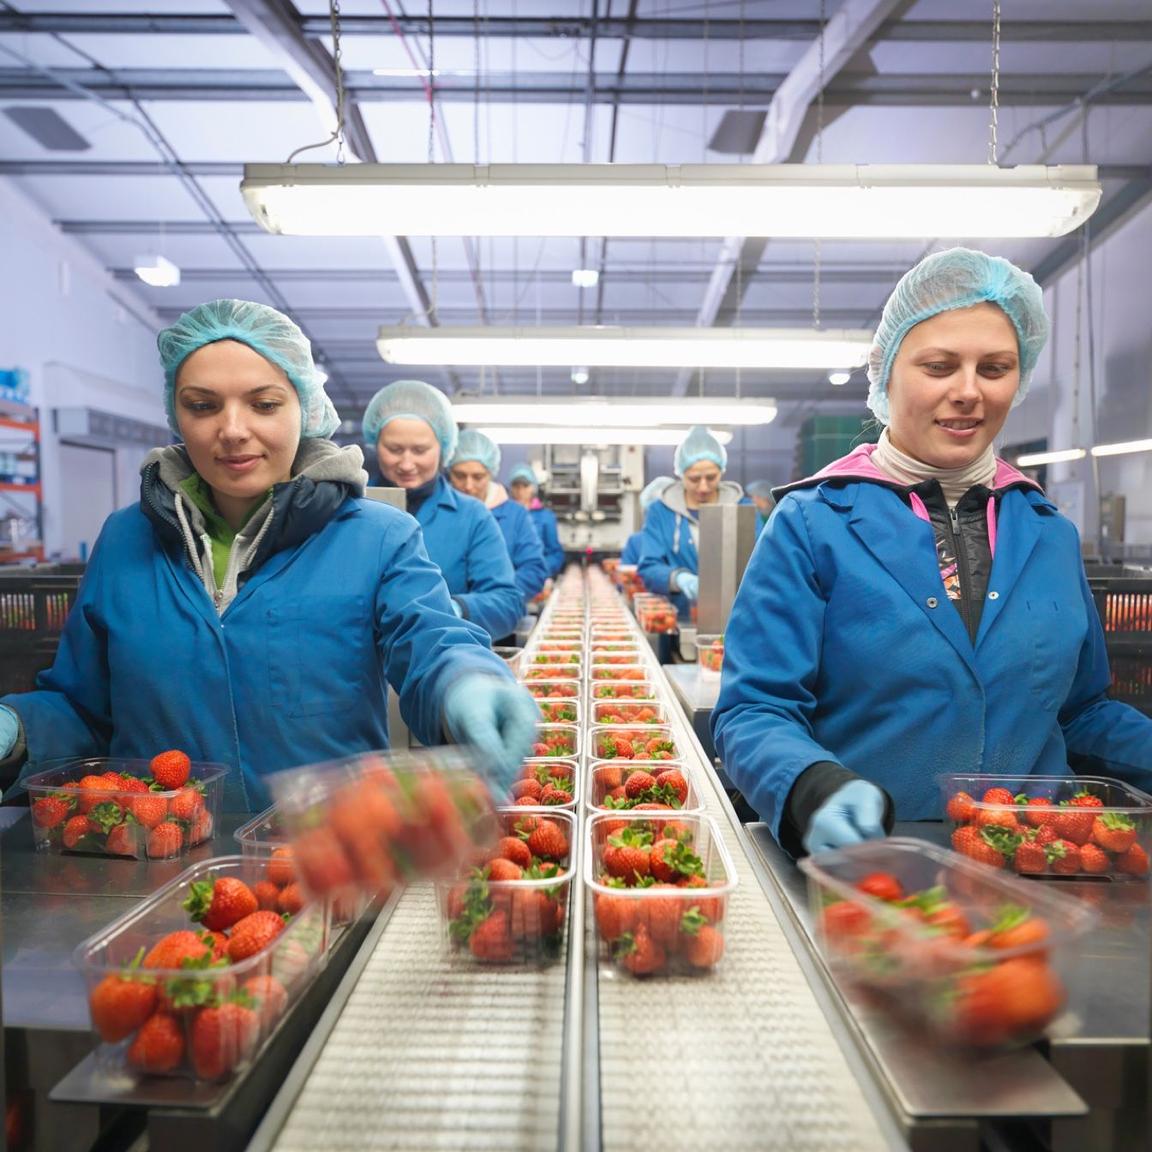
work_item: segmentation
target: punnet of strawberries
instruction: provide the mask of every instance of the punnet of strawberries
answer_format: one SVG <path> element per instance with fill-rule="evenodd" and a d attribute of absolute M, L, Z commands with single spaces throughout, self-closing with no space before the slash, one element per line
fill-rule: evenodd
<path fill-rule="evenodd" d="M 1066 1036 L 1075 1025 L 1075 1013 L 1064 1013 L 1069 989 L 1076 987 L 1075 969 L 1081 958 L 1080 938 L 1088 938 L 1099 919 L 1087 902 L 987 867 L 937 844 L 903 836 L 861 842 L 801 859 L 798 866 L 807 876 L 813 925 L 819 944 L 836 979 L 864 996 L 868 1004 L 902 1019 L 917 1037 L 931 1032 L 936 1039 L 966 1047 L 991 1049 L 1029 1043 L 1045 1034 Z"/>
<path fill-rule="evenodd" d="M 501 836 L 490 848 L 477 854 L 462 875 L 437 887 L 450 952 L 487 964 L 537 964 L 554 960 L 560 955 L 572 878 L 571 853 L 576 818 L 569 812 L 546 814 L 515 808 L 498 809 Z"/>
<path fill-rule="evenodd" d="M 527 681 L 524 686 L 531 696 L 539 700 L 577 698 L 580 693 L 580 682 L 576 680 L 537 680 L 533 679 Z"/>
<path fill-rule="evenodd" d="M 654 701 L 635 702 L 607 700 L 594 702 L 592 720 L 594 725 L 624 725 L 637 724 L 652 725 L 665 723 L 664 706 Z"/>
<path fill-rule="evenodd" d="M 175 1076 L 207 1081 L 223 1081 L 247 1066 L 321 964 L 327 937 L 327 912 L 321 905 L 307 903 L 290 867 L 286 871 L 280 862 L 222 856 L 193 866 L 134 910 L 76 949 L 75 959 L 87 977 L 90 1017 L 101 1042 L 97 1057 L 102 1066 L 128 1070 L 139 1076 Z"/>
<path fill-rule="evenodd" d="M 534 757 L 573 757 L 577 754 L 578 728 L 570 724 L 546 724 L 539 725 L 530 755 Z"/>
<path fill-rule="evenodd" d="M 655 690 L 651 683 L 641 676 L 628 680 L 602 682 L 593 677 L 597 682 L 593 685 L 591 694 L 594 699 L 618 699 L 641 700 L 647 702 L 656 702 Z"/>
<path fill-rule="evenodd" d="M 677 749 L 668 727 L 649 727 L 638 729 L 626 727 L 607 727 L 592 730 L 592 755 L 599 760 L 640 760 L 651 761 L 672 760 L 677 758 Z"/>
<path fill-rule="evenodd" d="M 698 807 L 696 796 L 682 764 L 662 761 L 594 762 L 590 767 L 589 801 L 592 808 L 617 811 L 626 810 L 679 810 Z"/>
<path fill-rule="evenodd" d="M 593 665 L 590 672 L 591 679 L 595 681 L 647 681 L 648 673 L 646 666 L 636 664 Z M 622 696 L 626 693 L 617 693 Z"/>
<path fill-rule="evenodd" d="M 602 957 L 630 976 L 706 973 L 715 967 L 726 953 L 725 922 L 728 895 L 735 881 L 718 848 L 713 828 L 704 816 L 620 815 L 596 814 L 588 821 L 586 878 L 593 895 L 594 916 Z"/>
<path fill-rule="evenodd" d="M 1000 783 L 989 777 L 946 777 L 945 817 L 954 824 L 950 842 L 956 851 L 975 860 L 1028 877 L 1105 877 L 1113 879 L 1143 879 L 1148 876 L 1152 829 L 1152 806 L 1140 806 L 1127 786 L 1099 778 L 1048 778 Z"/>
<path fill-rule="evenodd" d="M 579 706 L 575 700 L 554 700 L 545 699 L 538 702 L 539 710 L 545 722 L 576 724 L 579 719 Z"/>
<path fill-rule="evenodd" d="M 530 807 L 541 806 L 570 807 L 574 805 L 577 792 L 577 771 L 575 759 L 527 759 L 522 766 L 520 778 L 511 785 L 509 800 L 513 805 Z"/>
<path fill-rule="evenodd" d="M 187 753 L 174 749 L 160 752 L 149 761 L 102 758 L 72 760 L 26 778 L 35 848 L 40 851 L 71 852 L 153 859 L 178 858 L 189 848 L 212 838 L 218 816 L 220 792 L 227 769 L 219 764 L 193 763 Z"/>

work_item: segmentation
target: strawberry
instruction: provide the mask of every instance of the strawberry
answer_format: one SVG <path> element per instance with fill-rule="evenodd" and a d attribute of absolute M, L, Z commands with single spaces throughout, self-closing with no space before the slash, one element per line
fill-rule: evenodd
<path fill-rule="evenodd" d="M 199 812 L 205 808 L 205 800 L 203 794 L 194 786 L 185 786 L 169 803 L 169 813 L 174 820 L 191 821 L 195 819 Z"/>
<path fill-rule="evenodd" d="M 693 853 L 688 845 L 677 839 L 665 836 L 655 841 L 651 848 L 649 866 L 651 875 L 658 881 L 675 883 L 688 876 L 703 876 L 703 864 L 699 856 Z"/>
<path fill-rule="evenodd" d="M 1126 852 L 1115 858 L 1114 865 L 1115 869 L 1118 873 L 1136 876 L 1143 876 L 1148 874 L 1149 868 L 1149 858 L 1147 853 L 1141 845 L 1133 844 Z"/>
<path fill-rule="evenodd" d="M 905 893 L 903 886 L 897 878 L 889 873 L 883 872 L 875 872 L 867 875 L 860 880 L 856 882 L 855 886 L 858 890 L 883 901 L 892 902 L 904 899 Z"/>
<path fill-rule="evenodd" d="M 724 954 L 724 935 L 710 924 L 700 924 L 695 931 L 685 935 L 682 947 L 684 957 L 692 967 L 704 969 L 714 967 Z"/>
<path fill-rule="evenodd" d="M 682 772 L 676 769 L 670 769 L 659 773 L 656 777 L 656 786 L 662 790 L 669 790 L 676 796 L 676 806 L 683 807 L 688 797 L 688 784 Z"/>
<path fill-rule="evenodd" d="M 1053 818 L 1052 825 L 1062 839 L 1077 846 L 1085 844 L 1091 838 L 1095 817 L 1091 811 L 1077 806 L 1064 806 Z"/>
<path fill-rule="evenodd" d="M 594 907 L 597 929 L 602 939 L 610 943 L 614 942 L 627 932 L 631 931 L 637 921 L 641 900 L 632 897 L 596 893 Z M 623 883 L 617 880 L 613 882 L 608 877 L 602 877 L 601 882 L 610 885 Z"/>
<path fill-rule="evenodd" d="M 253 894 L 256 896 L 258 908 L 262 910 L 276 910 L 278 905 L 280 890 L 275 884 L 267 880 L 263 880 L 255 883 L 252 887 Z"/>
<path fill-rule="evenodd" d="M 92 830 L 88 817 L 84 815 L 76 815 L 69 818 L 64 825 L 62 835 L 63 846 L 67 849 L 75 849 Z"/>
<path fill-rule="evenodd" d="M 603 855 L 603 866 L 609 874 L 633 884 L 650 874 L 650 837 L 637 829 L 627 827 L 617 834 L 609 837 Z"/>
<path fill-rule="evenodd" d="M 226 876 L 218 877 L 209 872 L 207 879 L 193 882 L 189 885 L 189 893 L 182 905 L 192 920 L 201 923 L 210 931 L 225 931 L 247 916 L 258 910 L 258 900 L 250 887 L 239 878 Z"/>
<path fill-rule="evenodd" d="M 539 858 L 559 861 L 568 854 L 569 845 L 564 833 L 556 824 L 546 820 L 540 823 L 529 835 L 526 844 L 532 855 Z"/>
<path fill-rule="evenodd" d="M 971 824 L 976 827 L 997 827 L 1015 831 L 1019 828 L 1019 824 L 1014 806 L 993 805 L 976 807 Z"/>
<path fill-rule="evenodd" d="M 130 811 L 137 822 L 145 828 L 150 830 L 155 828 L 168 817 L 168 801 L 162 796 L 150 792 L 133 797 L 130 803 Z"/>
<path fill-rule="evenodd" d="M 143 969 L 178 969 L 184 966 L 184 960 L 198 961 L 210 956 L 212 949 L 202 938 L 201 933 L 188 929 L 170 932 L 155 943 L 145 956 L 142 963 Z"/>
<path fill-rule="evenodd" d="M 86 813 L 98 804 L 108 799 L 110 794 L 119 790 L 119 786 L 101 775 L 89 775 L 81 778 L 79 785 L 78 812 Z"/>
<path fill-rule="evenodd" d="M 638 770 L 630 773 L 625 783 L 625 793 L 628 798 L 633 799 L 639 798 L 643 794 L 656 787 L 656 778 L 648 772 L 642 770 Z"/>
<path fill-rule="evenodd" d="M 957 982 L 958 997 L 955 1006 L 955 1026 L 961 1039 L 973 1044 L 992 1045 L 1033 1037 L 1054 1018 L 1063 1006 L 1065 992 L 1045 961 L 1034 956 L 1022 956 L 1008 959 L 990 968 L 962 978 Z"/>
<path fill-rule="evenodd" d="M 350 884 L 354 878 L 352 864 L 340 841 L 332 830 L 326 827 L 317 827 L 298 836 L 294 845 L 294 863 L 309 890 L 315 894 L 323 895 Z"/>
<path fill-rule="evenodd" d="M 475 926 L 469 939 L 469 948 L 473 956 L 478 960 L 492 962 L 504 962 L 512 959 L 514 952 L 514 945 L 508 913 L 502 909 L 494 912 Z"/>
<path fill-rule="evenodd" d="M 227 959 L 228 936 L 222 931 L 216 930 L 205 930 L 200 934 L 203 941 L 212 951 L 212 958 L 213 962 Z"/>
<path fill-rule="evenodd" d="M 667 955 L 665 950 L 652 940 L 647 928 L 642 924 L 636 927 L 633 932 L 622 937 L 618 946 L 617 958 L 623 967 L 634 975 L 650 975 L 663 970 L 667 962 Z"/>
<path fill-rule="evenodd" d="M 1132 819 L 1120 813 L 1107 812 L 1093 820 L 1091 836 L 1093 842 L 1108 851 L 1118 854 L 1126 852 L 1136 840 L 1136 827 Z"/>
<path fill-rule="evenodd" d="M 525 796 L 538 799 L 542 790 L 541 782 L 534 778 L 526 778 L 514 782 L 509 791 L 513 799 L 518 800 Z"/>
<path fill-rule="evenodd" d="M 197 845 L 211 838 L 214 828 L 213 816 L 206 808 L 202 807 L 194 815 L 186 837 L 189 846 Z"/>
<path fill-rule="evenodd" d="M 135 828 L 131 823 L 124 823 L 115 826 L 108 833 L 105 843 L 105 851 L 112 855 L 137 856 L 139 851 Z"/>
<path fill-rule="evenodd" d="M 526 942 L 536 942 L 555 935 L 562 925 L 564 910 L 562 905 L 542 889 L 518 889 L 513 892 L 508 915 L 510 932 L 514 939 Z"/>
<path fill-rule="evenodd" d="M 523 870 L 520 866 L 502 858 L 496 858 L 489 861 L 486 867 L 487 879 L 496 882 L 517 881 L 523 879 Z"/>
<path fill-rule="evenodd" d="M 1013 866 L 1019 874 L 1042 874 L 1048 871 L 1048 858 L 1044 845 L 1032 840 L 1024 840 L 1017 847 L 1013 860 Z"/>
<path fill-rule="evenodd" d="M 242 983 L 240 991 L 247 996 L 258 1013 L 264 1026 L 270 1029 L 284 1012 L 288 1001 L 288 993 L 285 987 L 276 977 L 269 975 L 258 975 L 249 978 Z"/>
<path fill-rule="evenodd" d="M 1002 950 L 1020 948 L 1039 949 L 1039 945 L 1046 945 L 1050 936 L 1048 925 L 1044 920 L 1031 914 L 1028 909 L 1015 906 L 1006 906 L 990 929 L 986 943 L 988 947 Z"/>
<path fill-rule="evenodd" d="M 1081 790 L 1073 795 L 1069 802 L 1073 806 L 1089 808 L 1100 808 L 1104 807 L 1104 803 L 1101 798 L 1085 790 Z"/>
<path fill-rule="evenodd" d="M 248 1057 L 256 1045 L 260 1031 L 260 1016 L 251 1008 L 236 1002 L 228 1002 L 215 1007 L 207 1007 L 200 1010 L 192 1023 L 189 1043 L 192 1064 L 197 1076 L 205 1080 L 217 1080 L 230 1073 Z"/>
<path fill-rule="evenodd" d="M 983 804 L 998 806 L 1011 806 L 1015 805 L 1015 797 L 1010 790 L 1005 787 L 991 787 L 984 792 L 982 799 Z"/>
<path fill-rule="evenodd" d="M 153 779 L 162 790 L 173 791 L 183 788 L 190 774 L 191 762 L 186 753 L 178 750 L 168 750 L 153 757 L 150 763 L 150 771 Z"/>
<path fill-rule="evenodd" d="M 956 823 L 967 823 L 972 817 L 975 810 L 973 797 L 965 791 L 960 791 L 950 797 L 945 807 L 945 813 L 946 817 Z"/>
<path fill-rule="evenodd" d="M 969 825 L 958 828 L 953 831 L 951 839 L 952 847 L 962 854 L 995 867 L 1003 867 L 1005 863 L 1005 856 L 993 846 L 978 828 Z"/>
<path fill-rule="evenodd" d="M 129 1065 L 143 1072 L 160 1074 L 171 1072 L 180 1065 L 184 1058 L 185 1046 L 184 1029 L 180 1020 L 169 1012 L 159 1011 L 152 1015 L 141 1027 L 128 1049 L 126 1058 Z"/>
<path fill-rule="evenodd" d="M 1091 842 L 1080 847 L 1080 861 L 1082 870 L 1086 873 L 1095 875 L 1107 873 L 1111 867 L 1111 860 L 1105 851 L 1097 845 Z"/>
<path fill-rule="evenodd" d="M 51 829 L 56 827 L 67 818 L 72 808 L 72 802 L 62 797 L 54 795 L 50 795 L 35 800 L 31 806 L 31 817 L 35 826 L 44 829 Z"/>
<path fill-rule="evenodd" d="M 233 926 L 227 954 L 233 963 L 237 963 L 264 950 L 283 932 L 285 925 L 283 917 L 272 911 L 255 911 L 242 919 Z"/>
<path fill-rule="evenodd" d="M 150 858 L 167 858 L 179 855 L 183 844 L 183 834 L 178 824 L 170 821 L 164 821 L 155 827 L 149 834 L 147 840 L 147 853 Z"/>
<path fill-rule="evenodd" d="M 279 894 L 276 910 L 286 916 L 295 916 L 304 908 L 306 901 L 301 886 L 296 882 L 285 887 Z"/>
<path fill-rule="evenodd" d="M 1059 839 L 1046 846 L 1051 873 L 1062 875 L 1070 875 L 1078 873 L 1081 869 L 1080 858 L 1080 849 L 1078 845 L 1066 839 Z"/>
<path fill-rule="evenodd" d="M 265 873 L 267 881 L 278 887 L 282 887 L 296 880 L 296 872 L 293 860 L 292 849 L 287 847 L 278 847 L 273 849 L 271 856 L 267 863 Z"/>
<path fill-rule="evenodd" d="M 90 994 L 89 1005 L 93 1025 L 104 1042 L 115 1043 L 126 1038 L 143 1025 L 154 1012 L 157 1000 L 157 988 L 153 978 L 140 975 L 138 970 L 144 951 L 142 947 L 132 965 L 122 973 L 111 973 L 103 978 Z"/>
<path fill-rule="evenodd" d="M 1051 824 L 1056 815 L 1052 801 L 1048 798 L 1042 797 L 1032 797 L 1027 802 L 1027 808 L 1023 815 L 1026 822 L 1035 827 L 1043 827 Z"/>
<path fill-rule="evenodd" d="M 499 840 L 492 851 L 492 858 L 502 858 L 524 868 L 530 867 L 532 860 L 532 852 L 525 841 L 516 836 L 505 836 Z"/>

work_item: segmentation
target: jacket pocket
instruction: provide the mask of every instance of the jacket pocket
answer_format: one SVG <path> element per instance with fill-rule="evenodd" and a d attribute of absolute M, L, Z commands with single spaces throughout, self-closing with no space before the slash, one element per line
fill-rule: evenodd
<path fill-rule="evenodd" d="M 1020 654 L 1029 660 L 1030 668 L 1029 682 L 1032 693 L 1047 711 L 1056 712 L 1063 706 L 1071 689 L 1085 632 L 1082 606 L 1079 602 L 1059 601 L 1049 598 L 1035 598 L 1028 601 L 1028 636 L 1031 652 Z"/>

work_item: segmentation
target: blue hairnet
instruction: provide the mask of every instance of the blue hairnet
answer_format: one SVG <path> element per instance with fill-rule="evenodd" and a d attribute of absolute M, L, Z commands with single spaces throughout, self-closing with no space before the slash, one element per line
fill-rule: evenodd
<path fill-rule="evenodd" d="M 727 456 L 724 448 L 706 426 L 696 425 L 691 428 L 685 438 L 675 450 L 674 469 L 676 476 L 681 477 L 686 470 L 702 460 L 707 460 L 716 464 L 722 471 L 726 468 Z"/>
<path fill-rule="evenodd" d="M 888 386 L 892 366 L 906 333 L 915 325 L 942 312 L 989 302 L 998 305 L 1009 318 L 1017 334 L 1020 365 L 1020 383 L 1012 404 L 1017 406 L 1027 393 L 1033 371 L 1050 331 L 1041 289 L 1032 276 L 1004 259 L 966 248 L 958 247 L 927 256 L 901 278 L 886 304 L 870 350 L 868 370 L 870 385 L 867 403 L 877 420 L 887 425 L 889 419 Z"/>
<path fill-rule="evenodd" d="M 363 419 L 362 428 L 365 441 L 371 452 L 375 453 L 381 429 L 390 421 L 401 418 L 422 420 L 431 427 L 439 443 L 441 451 L 441 465 L 446 467 L 456 448 L 458 429 L 449 401 L 443 393 L 425 382 L 414 380 L 401 380 L 392 383 L 379 390 L 368 404 Z"/>
<path fill-rule="evenodd" d="M 329 437 L 340 424 L 339 416 L 323 388 L 326 377 L 315 367 L 309 339 L 289 317 L 267 305 L 235 299 L 218 299 L 198 306 L 181 315 L 174 324 L 158 332 L 157 345 L 165 374 L 165 405 L 170 431 L 179 436 L 174 403 L 175 381 L 179 368 L 190 355 L 206 345 L 224 340 L 234 340 L 247 345 L 285 373 L 298 394 L 302 412 L 302 437 Z"/>
<path fill-rule="evenodd" d="M 538 487 L 538 481 L 535 473 L 531 466 L 527 464 L 522 464 L 514 468 L 510 474 L 508 480 L 510 486 L 516 483 L 521 482 L 527 483 L 534 487 Z"/>
<path fill-rule="evenodd" d="M 746 485 L 744 490 L 747 495 L 751 497 L 770 498 L 772 494 L 772 486 L 770 482 L 765 480 L 755 480 Z"/>
<path fill-rule="evenodd" d="M 651 481 L 642 489 L 639 498 L 641 511 L 645 511 L 659 498 L 666 488 L 675 483 L 673 478 L 665 476 L 658 476 Z"/>
<path fill-rule="evenodd" d="M 449 462 L 449 466 L 459 463 L 476 462 L 482 465 L 493 478 L 499 473 L 501 459 L 501 452 L 498 446 L 486 435 L 476 429 L 467 428 L 460 430 L 455 452 Z"/>

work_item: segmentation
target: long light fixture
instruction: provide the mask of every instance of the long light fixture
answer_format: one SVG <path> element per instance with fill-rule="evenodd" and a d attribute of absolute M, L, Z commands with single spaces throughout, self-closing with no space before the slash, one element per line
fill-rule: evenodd
<path fill-rule="evenodd" d="M 252 215 L 267 232 L 298 235 L 559 236 L 821 237 L 832 238 L 971 238 L 1052 237 L 1066 234 L 1082 224 L 1097 207 L 1102 193 L 1095 166 L 885 165 L 402 164 L 246 164 L 240 189 Z"/>
<path fill-rule="evenodd" d="M 681 437 L 687 427 L 695 424 L 752 426 L 768 424 L 777 416 L 775 402 L 760 400 L 711 400 L 688 397 L 668 397 L 646 400 L 571 397 L 567 398 L 534 398 L 529 400 L 481 399 L 453 401 L 452 410 L 457 423 L 483 425 L 544 425 L 630 428 L 634 429 L 679 428 Z"/>
<path fill-rule="evenodd" d="M 425 329 L 388 325 L 379 329 L 377 347 L 385 362 L 408 365 L 469 366 L 615 367 L 680 369 L 686 366 L 721 369 L 852 369 L 866 364 L 872 333 L 862 330 L 771 329 L 670 327 L 666 328 L 612 327 L 469 327 Z"/>
<path fill-rule="evenodd" d="M 508 426 L 480 425 L 479 430 L 498 444 L 515 445 L 533 445 L 537 444 L 606 446 L 619 445 L 654 446 L 677 446 L 684 439 L 685 429 L 665 428 L 640 429 L 632 427 L 608 426 L 560 426 L 541 424 Z M 721 444 L 728 444 L 733 437 L 730 431 L 712 429 L 712 433 Z"/>
<path fill-rule="evenodd" d="M 1088 456 L 1096 458 L 1152 451 L 1152 438 L 1134 441 L 1114 443 L 1094 446 L 1088 449 L 1078 448 L 1048 451 L 1021 455 L 1016 458 L 1017 466 L 1028 467 L 1054 463 L 1078 461 Z"/>

